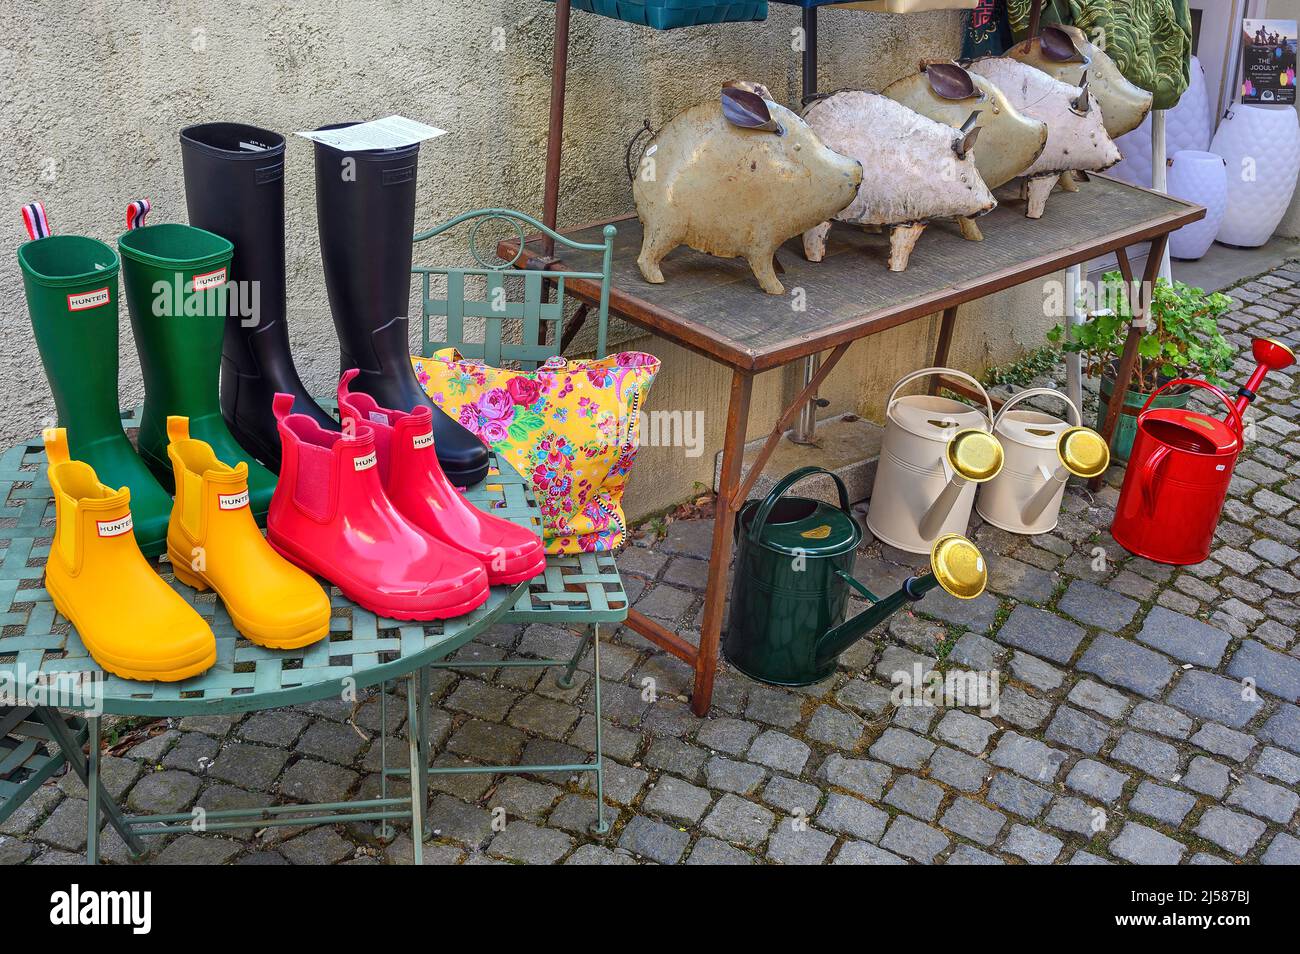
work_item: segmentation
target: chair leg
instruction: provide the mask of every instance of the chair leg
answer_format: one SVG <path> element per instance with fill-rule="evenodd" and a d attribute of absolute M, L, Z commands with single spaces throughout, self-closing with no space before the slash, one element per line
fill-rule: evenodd
<path fill-rule="evenodd" d="M 422 771 L 421 761 L 423 756 L 420 740 L 425 730 L 421 720 L 419 700 L 419 679 L 417 674 L 411 674 L 407 679 L 407 726 L 410 773 L 411 836 L 413 844 L 413 861 L 416 866 L 423 866 L 424 816 L 424 789 L 420 782 Z"/>
<path fill-rule="evenodd" d="M 573 688 L 575 671 L 583 656 L 592 642 L 596 628 L 593 626 L 586 631 L 581 640 L 563 674 L 556 677 L 556 685 L 563 689 Z"/>
<path fill-rule="evenodd" d="M 424 835 L 429 834 L 428 828 L 427 811 L 429 803 L 429 771 L 430 761 L 429 732 L 429 715 L 431 687 L 430 670 L 423 666 L 416 675 L 416 684 L 412 688 L 418 688 L 418 699 L 417 712 L 419 716 L 417 738 L 418 761 L 416 771 L 411 780 L 412 785 L 418 792 L 425 822 L 422 831 Z"/>
<path fill-rule="evenodd" d="M 593 648 L 594 689 L 595 744 L 597 798 L 597 820 L 591 831 L 602 836 L 610 830 L 604 816 L 604 780 L 603 745 L 600 648 L 599 625 L 595 624 L 590 629 Z"/>
<path fill-rule="evenodd" d="M 96 866 L 99 862 L 99 796 L 101 785 L 99 774 L 100 766 L 100 720 L 98 716 L 92 716 L 87 719 L 89 731 L 89 749 L 86 784 L 88 800 L 87 815 L 87 863 Z"/>
<path fill-rule="evenodd" d="M 382 682 L 379 687 L 380 693 L 380 713 L 381 717 L 380 734 L 381 762 L 380 783 L 381 789 L 380 798 L 385 800 L 388 796 L 387 730 L 387 710 L 388 682 Z M 395 831 L 387 819 L 383 819 L 375 826 L 374 833 L 375 837 L 385 843 L 389 842 L 395 837 Z"/>
<path fill-rule="evenodd" d="M 86 758 L 71 731 L 58 711 L 50 708 L 37 708 L 34 713 L 48 729 L 71 768 L 86 787 L 89 799 L 91 788 Z M 98 781 L 96 796 L 102 811 L 111 825 L 121 836 L 134 858 L 142 855 L 146 848 L 127 823 L 115 801 L 103 786 L 102 781 Z M 98 823 L 91 821 L 91 827 L 98 829 Z M 92 752 L 97 752 L 97 744 L 92 746 Z M 88 812 L 88 820 L 95 817 Z"/>

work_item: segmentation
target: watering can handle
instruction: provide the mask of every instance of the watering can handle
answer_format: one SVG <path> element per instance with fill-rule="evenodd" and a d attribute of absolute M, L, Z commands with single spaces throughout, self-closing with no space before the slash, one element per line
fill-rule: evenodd
<path fill-rule="evenodd" d="M 1053 397 L 1058 398 L 1066 404 L 1072 415 L 1070 423 L 1075 426 L 1080 426 L 1083 422 L 1078 408 L 1068 396 L 1052 388 L 1038 387 L 1024 390 L 1019 392 L 1008 399 L 997 413 L 993 421 L 995 427 L 1005 413 L 1014 405 L 1028 398 L 1036 396 Z"/>
<path fill-rule="evenodd" d="M 1161 444 L 1143 463 L 1140 471 L 1141 497 L 1143 505 L 1147 514 L 1154 514 L 1155 508 L 1155 487 L 1157 475 L 1161 465 L 1169 453 L 1169 447 Z"/>
<path fill-rule="evenodd" d="M 1193 386 L 1210 391 L 1219 397 L 1222 402 L 1227 406 L 1236 424 L 1236 432 L 1239 438 L 1244 444 L 1244 422 L 1236 406 L 1221 389 L 1214 385 L 1198 379 L 1187 379 L 1179 378 L 1166 383 L 1151 394 L 1139 412 L 1139 416 L 1147 410 L 1157 395 L 1169 388 L 1184 384 Z"/>
<path fill-rule="evenodd" d="M 977 379 L 965 373 L 955 369 L 942 367 L 930 367 L 915 371 L 905 376 L 896 383 L 886 402 L 886 414 L 895 402 L 898 392 L 907 384 L 919 378 L 934 375 L 942 375 L 960 378 L 974 386 L 983 397 L 986 405 L 988 418 L 991 423 L 994 419 L 994 414 L 992 402 L 987 392 Z"/>
<path fill-rule="evenodd" d="M 824 474 L 830 477 L 837 487 L 841 510 L 852 518 L 846 486 L 841 478 L 832 472 L 817 466 L 807 466 L 796 469 L 778 481 L 760 505 L 749 525 L 749 533 L 751 540 L 758 541 L 758 534 L 765 524 L 777 502 L 797 483 L 807 477 L 817 474 Z"/>

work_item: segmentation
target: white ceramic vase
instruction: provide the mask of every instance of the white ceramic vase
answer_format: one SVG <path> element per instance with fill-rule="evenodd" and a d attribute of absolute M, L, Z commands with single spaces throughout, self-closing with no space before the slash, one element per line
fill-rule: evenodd
<path fill-rule="evenodd" d="M 1203 151 L 1209 148 L 1212 129 L 1212 113 L 1204 71 L 1194 55 L 1191 59 L 1189 86 L 1173 109 L 1166 111 L 1166 131 L 1167 157 L 1184 150 Z M 1152 184 L 1152 148 L 1151 117 L 1147 116 L 1139 128 L 1119 137 L 1116 143 L 1124 159 L 1119 163 L 1106 173 L 1134 185 L 1150 188 Z"/>
<path fill-rule="evenodd" d="M 1295 108 L 1289 106 L 1235 105 L 1220 125 L 1211 145 L 1211 150 L 1226 161 L 1227 205 L 1216 240 L 1233 246 L 1258 247 L 1269 240 L 1288 208 L 1300 173 L 1300 126 Z"/>
<path fill-rule="evenodd" d="M 1169 252 L 1172 257 L 1187 260 L 1195 260 L 1202 257 L 1216 238 L 1223 219 L 1227 201 L 1227 178 L 1224 160 L 1218 154 L 1202 151 L 1184 150 L 1175 154 L 1168 170 L 1167 190 L 1170 195 L 1204 206 L 1207 210 L 1204 220 L 1182 227 L 1170 236 Z"/>

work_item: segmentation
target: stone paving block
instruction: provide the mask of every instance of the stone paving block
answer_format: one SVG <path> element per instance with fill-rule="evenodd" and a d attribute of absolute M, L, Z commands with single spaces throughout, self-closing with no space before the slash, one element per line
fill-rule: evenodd
<path fill-rule="evenodd" d="M 1015 650 L 1010 661 L 1010 667 L 1013 677 L 1043 692 L 1051 692 L 1061 685 L 1065 676 L 1064 671 L 1032 655 Z"/>
<path fill-rule="evenodd" d="M 1064 845 L 1062 841 L 1051 835 L 1020 824 L 1013 824 L 1006 840 L 1002 846 L 1003 851 L 1017 856 L 1031 864 L 1050 864 L 1056 859 Z"/>
<path fill-rule="evenodd" d="M 1265 823 L 1249 816 L 1230 811 L 1218 806 L 1212 806 L 1205 811 L 1195 830 L 1196 834 L 1218 845 L 1234 855 L 1241 857 L 1252 848 L 1266 829 Z"/>
<path fill-rule="evenodd" d="M 1300 805 L 1300 797 L 1290 790 L 1252 775 L 1247 775 L 1232 791 L 1226 800 L 1226 804 L 1241 808 L 1250 813 L 1273 821 L 1282 825 L 1287 825 Z"/>
<path fill-rule="evenodd" d="M 797 829 L 788 821 L 784 821 L 779 824 L 769 840 L 766 855 L 768 859 L 778 864 L 797 865 L 818 865 L 824 863 L 837 840 L 834 836 L 807 826 Z"/>
<path fill-rule="evenodd" d="M 554 739 L 562 740 L 580 717 L 577 707 L 534 694 L 528 694 L 519 699 L 510 712 L 507 720 L 509 724 L 524 731 Z"/>
<path fill-rule="evenodd" d="M 756 859 L 750 854 L 723 841 L 709 837 L 703 837 L 698 840 L 686 862 L 687 865 L 729 865 L 734 866 L 757 864 Z"/>
<path fill-rule="evenodd" d="M 966 792 L 975 792 L 981 789 L 992 770 L 986 762 L 945 746 L 939 746 L 930 759 L 930 775 L 937 781 Z"/>
<path fill-rule="evenodd" d="M 238 733 L 241 738 L 251 742 L 282 747 L 291 745 L 309 724 L 308 717 L 294 710 L 281 709 L 253 713 L 238 727 Z M 377 730 L 379 726 L 377 720 L 374 725 L 369 727 Z M 133 749 L 131 754 L 135 754 L 137 749 Z"/>
<path fill-rule="evenodd" d="M 874 675 L 892 685 L 921 685 L 927 674 L 935 667 L 936 661 L 933 656 L 920 654 L 899 646 L 889 645 L 884 648 L 879 659 L 874 668 Z"/>
<path fill-rule="evenodd" d="M 1110 730 L 1105 723 L 1070 706 L 1062 705 L 1057 710 L 1045 734 L 1048 740 L 1091 754 L 1099 752 L 1109 738 Z"/>
<path fill-rule="evenodd" d="M 455 711 L 464 712 L 475 717 L 496 722 L 501 722 L 515 701 L 514 693 L 477 679 L 464 679 L 442 703 L 447 708 Z"/>
<path fill-rule="evenodd" d="M 357 772 L 343 767 L 303 757 L 287 769 L 279 781 L 279 790 L 285 797 L 302 802 L 321 803 L 345 801 L 360 777 Z"/>
<path fill-rule="evenodd" d="M 1087 580 L 1073 580 L 1057 604 L 1060 610 L 1081 623 L 1113 633 L 1123 628 L 1132 621 L 1139 607 L 1137 602 Z"/>
<path fill-rule="evenodd" d="M 995 635 L 997 641 L 1061 664 L 1068 663 L 1086 633 L 1082 628 L 1042 609 L 1020 604 L 1012 612 Z"/>
<path fill-rule="evenodd" d="M 830 705 L 822 705 L 815 710 L 805 731 L 806 737 L 822 744 L 848 751 L 854 751 L 863 736 L 863 724 L 858 718 Z"/>
<path fill-rule="evenodd" d="M 641 734 L 606 723 L 602 727 L 602 740 L 605 757 L 626 763 L 636 761 L 642 745 Z M 569 736 L 569 744 L 580 748 L 586 753 L 595 753 L 595 715 L 586 714 L 580 720 Z"/>
<path fill-rule="evenodd" d="M 570 852 L 575 844 L 573 839 L 561 832 L 537 826 L 526 821 L 512 821 L 493 838 L 488 848 L 489 854 L 509 860 L 527 864 L 554 864 Z"/>
<path fill-rule="evenodd" d="M 789 815 L 801 814 L 802 817 L 810 817 L 815 811 L 822 798 L 822 791 L 815 785 L 781 776 L 774 776 L 765 787 L 762 794 L 762 800 Z"/>
<path fill-rule="evenodd" d="M 637 861 L 628 854 L 591 843 L 587 843 L 579 846 L 565 861 L 564 865 L 635 865 Z"/>
<path fill-rule="evenodd" d="M 1009 769 L 1033 781 L 1046 782 L 1053 780 L 1066 758 L 1066 754 L 1052 748 L 1037 740 L 1012 732 L 1006 732 L 988 759 L 992 764 Z"/>
<path fill-rule="evenodd" d="M 153 865 L 221 865 L 231 860 L 240 851 L 240 843 L 225 838 L 185 834 L 176 839 L 149 861 Z"/>
<path fill-rule="evenodd" d="M 1057 574 L 1020 561 L 1010 557 L 1002 557 L 990 563 L 988 586 L 991 591 L 1023 602 L 1043 604 L 1047 602 L 1055 591 Z"/>
<path fill-rule="evenodd" d="M 892 773 L 889 767 L 878 762 L 861 759 L 849 759 L 833 753 L 822 764 L 816 776 L 832 785 L 850 791 L 872 800 L 879 800 Z"/>
<path fill-rule="evenodd" d="M 949 856 L 945 864 L 950 865 L 1001 865 L 1006 864 L 1003 860 L 993 855 L 967 845 L 962 844 L 957 846 Z"/>
<path fill-rule="evenodd" d="M 1193 723 L 1189 717 L 1172 707 L 1152 702 L 1140 702 L 1130 715 L 1128 721 L 1133 727 L 1177 739 L 1186 739 L 1191 731 Z"/>
<path fill-rule="evenodd" d="M 223 748 L 215 761 L 209 768 L 209 776 L 255 791 L 266 791 L 279 775 L 289 757 L 289 753 L 279 749 L 239 743 L 228 743 Z"/>
<path fill-rule="evenodd" d="M 704 831 L 721 839 L 755 849 L 766 840 L 777 817 L 766 808 L 728 792 L 720 798 L 701 826 Z"/>
<path fill-rule="evenodd" d="M 1229 641 L 1228 634 L 1197 619 L 1157 606 L 1150 611 L 1136 637 L 1138 641 L 1182 661 L 1212 669 L 1219 665 Z"/>
<path fill-rule="evenodd" d="M 1069 701 L 1080 707 L 1098 713 L 1108 719 L 1115 720 L 1123 716 L 1130 706 L 1130 700 L 1121 693 L 1089 679 L 1082 679 L 1072 687 L 1067 697 Z"/>
<path fill-rule="evenodd" d="M 1106 634 L 1098 634 L 1089 645 L 1076 667 L 1080 671 L 1092 674 L 1106 682 L 1151 698 L 1156 698 L 1173 677 L 1175 671 L 1173 665 L 1164 657 L 1132 642 Z"/>
<path fill-rule="evenodd" d="M 907 730 L 920 735 L 928 734 L 937 717 L 937 709 L 931 706 L 922 704 L 913 705 L 909 704 L 895 709 L 893 715 L 893 724 L 899 728 Z"/>
<path fill-rule="evenodd" d="M 1228 675 L 1241 679 L 1253 679 L 1258 687 L 1264 691 L 1290 702 L 1300 698 L 1300 659 L 1277 652 L 1252 639 L 1243 642 L 1232 658 L 1227 669 Z"/>
<path fill-rule="evenodd" d="M 1245 762 L 1258 743 L 1253 736 L 1213 723 L 1206 723 L 1191 739 L 1192 744 L 1212 753 L 1223 756 L 1235 762 Z"/>
<path fill-rule="evenodd" d="M 1024 818 L 1032 820 L 1040 816 L 1052 797 L 1051 792 L 1008 772 L 1002 772 L 995 775 L 990 784 L 987 798 L 989 802 Z"/>
<path fill-rule="evenodd" d="M 1275 836 L 1261 857 L 1260 862 L 1266 865 L 1288 865 L 1293 866 L 1300 865 L 1300 839 L 1282 831 Z"/>
<path fill-rule="evenodd" d="M 709 757 L 708 751 L 675 738 L 656 738 L 645 756 L 644 763 L 648 766 L 662 770 L 694 782 L 702 781 L 704 766 Z"/>
<path fill-rule="evenodd" d="M 867 717 L 878 716 L 891 706 L 891 693 L 890 689 L 862 678 L 854 678 L 836 692 L 836 700 L 842 705 Z"/>
<path fill-rule="evenodd" d="M 711 804 L 712 796 L 708 790 L 669 776 L 662 776 L 651 788 L 641 805 L 643 811 L 693 825 L 700 820 Z"/>
<path fill-rule="evenodd" d="M 927 739 L 904 730 L 891 727 L 885 730 L 869 750 L 872 757 L 905 769 L 918 770 L 935 750 L 935 744 Z"/>
<path fill-rule="evenodd" d="M 688 833 L 639 815 L 631 819 L 621 833 L 618 845 L 638 857 L 643 857 L 662 864 L 675 864 L 681 859 L 690 840 Z"/>
<path fill-rule="evenodd" d="M 1052 703 L 1048 700 L 1031 695 L 1014 686 L 1008 686 L 1001 689 L 999 696 L 999 713 L 1000 717 L 1022 729 L 1033 730 L 1045 723 L 1052 710 Z"/>
<path fill-rule="evenodd" d="M 317 758 L 341 765 L 351 765 L 366 744 L 366 740 L 350 725 L 326 721 L 318 721 L 309 727 L 298 740 L 295 750 Z"/>
<path fill-rule="evenodd" d="M 539 821 L 563 794 L 561 790 L 555 786 L 536 782 L 517 776 L 510 776 L 497 787 L 492 800 L 492 807 L 503 807 L 509 816 L 530 821 Z"/>
<path fill-rule="evenodd" d="M 951 832 L 986 846 L 993 845 L 1006 823 L 1006 816 L 970 799 L 962 797 L 955 800 L 945 812 L 939 822 L 941 826 Z"/>
<path fill-rule="evenodd" d="M 1243 686 L 1239 681 L 1196 670 L 1190 670 L 1183 673 L 1167 700 L 1172 705 L 1198 718 L 1222 723 L 1233 728 L 1241 728 L 1262 708 L 1263 702 L 1257 698 L 1244 698 Z"/>
<path fill-rule="evenodd" d="M 1300 758 L 1272 746 L 1268 746 L 1261 753 L 1255 765 L 1255 771 L 1290 785 L 1300 784 Z"/>
<path fill-rule="evenodd" d="M 628 766 L 606 759 L 604 788 L 607 799 L 619 805 L 631 805 L 649 780 L 649 774 L 641 768 Z M 580 783 L 584 790 L 595 791 L 595 772 L 584 772 Z M 558 745 L 534 739 L 525 750 L 525 761 L 531 764 L 537 764 L 534 760 L 527 757 L 529 750 L 542 745 Z M 539 760 L 545 763 L 551 763 L 559 761 L 548 755 Z"/>
<path fill-rule="evenodd" d="M 833 792 L 827 795 L 825 802 L 816 819 L 819 826 L 828 830 L 848 835 L 860 840 L 875 842 L 879 840 L 888 822 L 888 815 L 874 806 L 854 797 Z"/>
<path fill-rule="evenodd" d="M 1118 800 L 1122 792 L 1124 784 L 1129 780 L 1129 776 L 1117 771 L 1102 763 L 1086 759 L 1077 762 L 1067 776 L 1065 782 L 1067 787 L 1105 803 L 1112 803 Z"/>
<path fill-rule="evenodd" d="M 332 829 L 324 827 L 318 827 L 282 843 L 278 847 L 283 856 L 291 863 L 297 865 L 323 865 L 336 864 L 355 855 L 356 847 Z"/>
<path fill-rule="evenodd" d="M 947 662 L 980 671 L 991 671 L 997 668 L 1007 653 L 1006 649 L 989 639 L 976 633 L 967 632 L 959 638 L 947 656 Z"/>
<path fill-rule="evenodd" d="M 998 731 L 998 726 L 971 713 L 956 708 L 947 711 L 939 722 L 935 732 L 938 737 L 974 755 L 982 753 L 988 745 L 989 738 Z"/>
<path fill-rule="evenodd" d="M 1191 759 L 1186 773 L 1181 780 L 1181 784 L 1197 792 L 1217 799 L 1222 797 L 1226 791 L 1229 783 L 1229 772 L 1226 766 L 1203 756 L 1195 756 Z"/>
<path fill-rule="evenodd" d="M 1189 794 L 1144 780 L 1128 803 L 1128 810 L 1143 814 L 1172 826 L 1179 826 L 1195 804 L 1197 800 Z"/>
<path fill-rule="evenodd" d="M 1108 816 L 1104 808 L 1090 805 L 1079 798 L 1064 796 L 1055 798 L 1044 822 L 1049 826 L 1060 830 L 1090 838 L 1103 830 Z"/>
<path fill-rule="evenodd" d="M 1283 705 L 1268 719 L 1258 733 L 1261 738 L 1296 753 L 1300 753 L 1300 707 L 1292 705 Z"/>
<path fill-rule="evenodd" d="M 710 789 L 716 789 L 746 796 L 756 793 L 768 774 L 767 770 L 759 766 L 719 756 L 715 756 L 708 761 L 705 767 L 706 783 Z"/>
<path fill-rule="evenodd" d="M 926 864 L 932 863 L 935 857 L 946 849 L 950 843 L 950 839 L 941 832 L 931 826 L 915 820 L 906 815 L 900 815 L 895 817 L 880 842 L 882 848 Z"/>
<path fill-rule="evenodd" d="M 927 821 L 933 820 L 944 797 L 944 790 L 938 786 L 911 775 L 902 775 L 894 782 L 885 799 L 886 803 Z"/>
<path fill-rule="evenodd" d="M 1183 845 L 1171 838 L 1149 827 L 1130 821 L 1125 823 L 1119 834 L 1108 846 L 1111 853 L 1135 864 L 1158 865 L 1173 865 L 1178 864 L 1185 850 Z"/>
<path fill-rule="evenodd" d="M 1177 749 L 1165 742 L 1134 732 L 1126 732 L 1111 751 L 1110 758 L 1139 769 L 1154 777 L 1168 779 L 1177 774 L 1180 757 Z"/>
<path fill-rule="evenodd" d="M 198 777 L 183 771 L 166 770 L 161 772 L 147 772 L 132 789 L 127 799 L 127 806 L 133 811 L 141 813 L 169 814 L 182 812 L 195 802 L 201 782 Z"/>
<path fill-rule="evenodd" d="M 901 865 L 908 864 L 905 860 L 892 853 L 866 842 L 849 842 L 842 846 L 833 863 L 835 865 Z"/>
<path fill-rule="evenodd" d="M 526 741 L 525 734 L 514 728 L 472 718 L 453 733 L 447 744 L 448 751 L 487 763 L 503 764 L 517 761 Z"/>
<path fill-rule="evenodd" d="M 743 755 L 759 731 L 759 727 L 753 723 L 737 719 L 725 718 L 706 719 L 699 729 L 696 738 L 697 743 L 715 751 L 738 756 Z"/>
<path fill-rule="evenodd" d="M 745 712 L 745 718 L 785 728 L 792 728 L 798 724 L 802 717 L 802 697 L 785 690 L 758 684 L 751 690 Z"/>
<path fill-rule="evenodd" d="M 991 593 L 984 593 L 973 599 L 959 599 L 941 590 L 937 589 L 929 593 L 923 603 L 917 604 L 917 612 L 943 621 L 955 627 L 986 633 L 994 621 L 1000 607 L 999 600 Z"/>

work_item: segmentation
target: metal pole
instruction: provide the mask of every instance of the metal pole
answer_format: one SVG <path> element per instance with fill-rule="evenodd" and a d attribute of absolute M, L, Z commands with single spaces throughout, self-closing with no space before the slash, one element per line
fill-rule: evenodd
<path fill-rule="evenodd" d="M 1064 307 L 1066 322 L 1067 341 L 1071 338 L 1073 328 L 1081 324 L 1084 317 L 1078 314 L 1077 302 L 1082 279 L 1082 265 L 1073 265 L 1066 270 Z M 1080 354 L 1067 352 L 1064 357 L 1067 373 L 1067 397 L 1081 410 L 1083 405 L 1082 384 L 1082 363 Z"/>
<path fill-rule="evenodd" d="M 818 85 L 817 14 L 817 7 L 804 7 L 802 12 L 803 47 L 802 56 L 802 101 L 806 104 L 811 96 L 816 95 Z M 819 403 L 814 394 L 812 398 L 803 406 L 791 434 L 791 439 L 794 443 L 806 445 L 815 444 L 816 417 Z M 820 353 L 805 358 L 802 387 L 806 388 L 816 375 L 821 363 Z"/>
<path fill-rule="evenodd" d="M 1159 193 L 1167 193 L 1167 160 L 1166 110 L 1154 110 L 1152 114 L 1152 188 Z M 1159 275 L 1167 280 L 1171 280 L 1171 267 L 1170 254 L 1166 243 L 1160 268 Z"/>
<path fill-rule="evenodd" d="M 557 0 L 554 35 L 551 95 L 547 145 L 543 216 L 543 224 L 552 229 L 556 228 L 562 154 L 571 0 Z M 544 256 L 551 257 L 554 253 L 554 241 L 548 236 L 543 239 Z"/>

